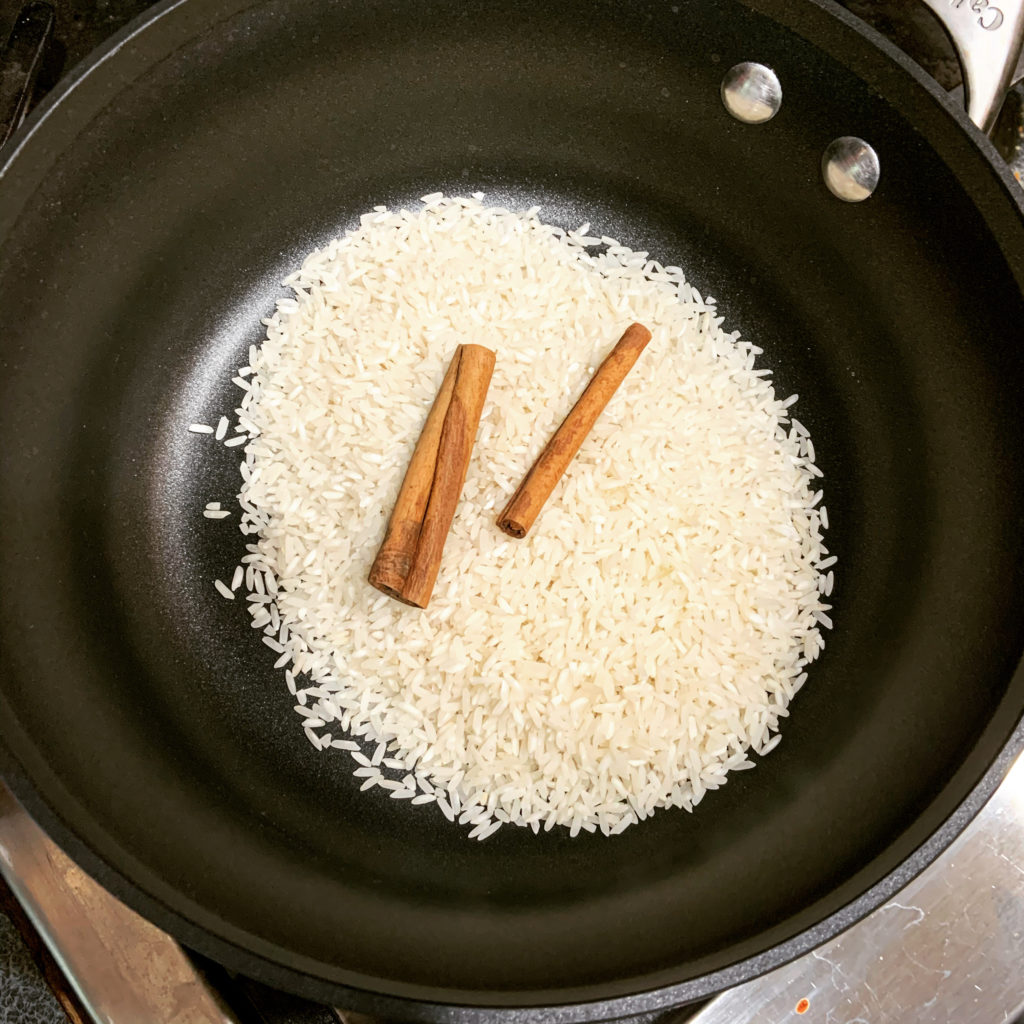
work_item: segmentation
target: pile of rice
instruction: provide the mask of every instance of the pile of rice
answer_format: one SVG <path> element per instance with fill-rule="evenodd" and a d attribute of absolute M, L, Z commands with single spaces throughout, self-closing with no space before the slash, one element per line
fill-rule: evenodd
<path fill-rule="evenodd" d="M 238 499 L 248 552 L 222 595 L 246 594 L 253 622 L 283 673 L 309 741 L 318 749 L 347 751 L 363 784 L 436 809 L 483 840 L 505 823 L 616 834 L 662 807 L 694 808 L 705 794 L 779 743 L 778 726 L 822 646 L 833 576 L 821 533 L 827 524 L 810 437 L 756 361 L 762 350 L 723 329 L 712 298 L 701 298 L 681 272 L 582 228 L 568 233 L 525 214 L 437 194 L 415 211 L 374 208 L 355 230 L 315 251 L 285 283 L 294 291 L 266 322 L 267 337 L 234 379 L 244 392 L 231 437 L 223 419 L 214 433 L 224 444 L 245 444 Z M 497 362 L 469 471 L 429 608 L 408 608 L 371 588 L 366 578 L 420 430 L 455 347 L 474 342 L 496 349 Z M 634 320 L 649 326 L 654 338 L 611 402 L 526 539 L 510 540 L 495 527 L 498 512 L 624 328 Z"/>

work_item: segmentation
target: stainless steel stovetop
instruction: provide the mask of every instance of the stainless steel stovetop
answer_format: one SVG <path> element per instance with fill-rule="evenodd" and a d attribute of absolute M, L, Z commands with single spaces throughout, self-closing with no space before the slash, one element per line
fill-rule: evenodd
<path fill-rule="evenodd" d="M 811 953 L 756 980 L 731 988 L 704 1005 L 630 1019 L 636 1024 L 777 1024 L 804 1021 L 826 1024 L 1024 1024 L 1024 757 L 1020 758 L 986 806 L 945 853 L 880 909 Z M 0 782 L 0 872 L 23 910 L 24 921 L 39 937 L 63 975 L 70 1012 L 104 1024 L 383 1024 L 344 1010 L 319 1006 L 235 977 L 181 949 L 174 941 L 125 907 L 82 872 L 44 834 Z M 145 8 L 150 0 L 56 0 L 56 40 L 40 70 L 34 101 L 58 80 L 60 73 Z M 947 40 L 923 6 L 910 0 L 846 0 L 846 4 L 901 46 L 951 91 L 959 87 L 959 67 Z M 1024 87 L 1017 85 L 992 136 L 1020 179 L 1024 171 Z M 5 36 L 22 4 L 16 0 L 0 0 L 0 39 Z M 0 980 L 0 1024 L 7 1001 Z"/>

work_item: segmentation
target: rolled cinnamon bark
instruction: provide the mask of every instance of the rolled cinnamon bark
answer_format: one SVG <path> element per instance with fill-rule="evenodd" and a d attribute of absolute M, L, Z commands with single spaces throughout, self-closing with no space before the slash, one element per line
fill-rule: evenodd
<path fill-rule="evenodd" d="M 505 507 L 497 521 L 500 529 L 512 537 L 521 538 L 528 532 L 554 488 L 559 481 L 608 402 L 624 379 L 651 338 L 651 332 L 641 324 L 635 323 L 628 328 L 598 369 L 578 401 L 543 450 Z"/>
<path fill-rule="evenodd" d="M 369 583 L 383 592 L 410 605 L 426 607 L 435 584 L 444 547 L 466 474 L 483 406 L 495 364 L 495 353 L 479 345 L 461 345 L 455 353 L 415 448 L 382 542 L 369 574 Z"/>

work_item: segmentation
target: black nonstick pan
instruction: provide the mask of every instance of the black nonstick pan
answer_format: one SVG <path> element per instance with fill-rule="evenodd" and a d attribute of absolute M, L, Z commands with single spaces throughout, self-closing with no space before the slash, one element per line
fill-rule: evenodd
<path fill-rule="evenodd" d="M 185 942 L 239 970 L 306 995 L 408 1020 L 595 1019 L 699 998 L 808 950 L 881 902 L 950 841 L 994 787 L 1023 739 L 1024 457 L 1019 402 L 1024 390 L 1024 213 L 1016 188 L 986 139 L 920 71 L 844 12 L 821 0 L 479 2 L 475 0 L 178 0 L 158 6 L 94 57 L 7 147 L 0 176 L 0 713 L 4 775 L 54 837 L 117 894 Z M 785 393 L 796 391 L 824 473 L 837 571 L 833 632 L 787 722 L 781 748 L 707 798 L 695 814 L 664 812 L 612 839 L 506 828 L 481 845 L 436 815 L 358 789 L 346 765 L 309 747 L 239 603 L 219 600 L 209 582 L 235 564 L 245 538 L 204 528 L 195 510 L 238 479 L 231 449 L 193 444 L 185 426 L 233 405 L 230 377 L 300 257 L 376 204 L 478 190 L 569 227 L 582 222 L 683 268 L 741 332 L 761 345 Z M 774 119 L 755 126 L 730 117 L 719 94 L 725 72 L 744 60 L 774 68 L 784 96 Z M 847 135 L 871 144 L 882 170 L 876 191 L 863 203 L 841 202 L 822 181 L 822 153 Z"/>

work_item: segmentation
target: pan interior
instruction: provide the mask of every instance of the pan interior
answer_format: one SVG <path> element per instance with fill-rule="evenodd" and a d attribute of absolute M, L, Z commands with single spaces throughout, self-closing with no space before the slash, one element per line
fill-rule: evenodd
<path fill-rule="evenodd" d="M 495 4 L 464 2 L 321 4 L 284 0 L 244 6 L 195 0 L 165 19 L 193 17 L 203 30 L 135 79 L 54 158 L 42 129 L 22 156 L 50 166 L 11 228 L 0 262 L 0 389 L 0 566 L 4 732 L 13 755 L 65 827 L 150 900 L 148 911 L 201 945 L 203 928 L 241 953 L 319 978 L 325 998 L 339 984 L 444 1002 L 511 1004 L 608 997 L 690 979 L 753 955 L 825 918 L 885 875 L 951 813 L 1007 738 L 1024 699 L 1015 668 L 1020 652 L 1022 465 L 1014 398 L 1024 383 L 1019 332 L 1024 310 L 1008 265 L 955 176 L 877 93 L 797 37 L 732 2 Z M 613 839 L 504 829 L 483 845 L 468 841 L 437 812 L 358 792 L 347 756 L 318 754 L 304 741 L 286 689 L 238 602 L 223 602 L 210 584 L 237 564 L 245 538 L 200 516 L 205 501 L 235 493 L 238 454 L 186 433 L 236 404 L 231 377 L 297 261 L 377 203 L 399 205 L 429 191 L 485 191 L 492 202 L 542 206 L 545 220 L 609 235 L 683 268 L 743 335 L 754 338 L 815 439 L 838 561 L 833 633 L 770 758 L 707 798 L 696 814 L 665 812 Z M 882 184 L 861 206 L 838 203 L 820 183 L 820 151 L 839 134 L 863 135 L 882 156 Z M 758 128 L 731 121 L 717 95 L 723 71 L 750 58 L 775 67 L 786 97 L 778 117 Z"/>

